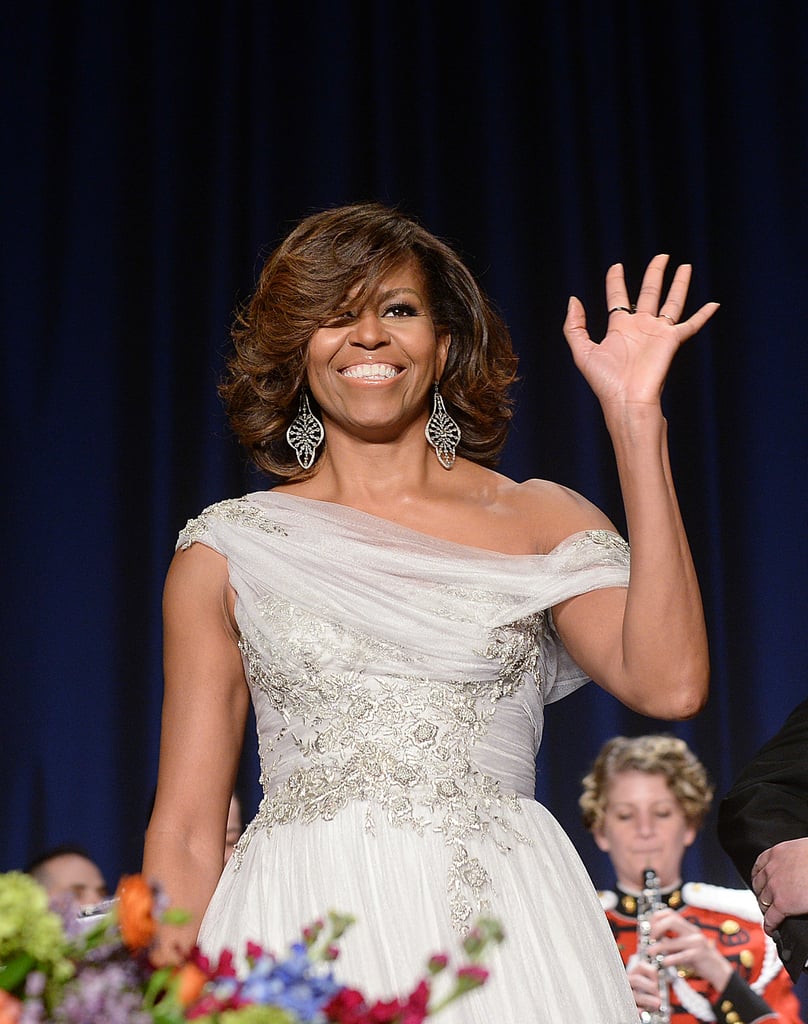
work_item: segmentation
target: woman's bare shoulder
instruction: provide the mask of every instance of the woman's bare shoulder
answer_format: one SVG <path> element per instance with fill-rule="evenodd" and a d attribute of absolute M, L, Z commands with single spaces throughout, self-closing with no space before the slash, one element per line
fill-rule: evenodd
<path fill-rule="evenodd" d="M 531 523 L 538 551 L 549 551 L 565 538 L 576 532 L 593 529 L 616 529 L 608 517 L 596 506 L 582 495 L 568 487 L 546 479 L 532 478 L 520 483 L 499 475 L 498 500 L 522 520 Z"/>
<path fill-rule="evenodd" d="M 217 583 L 227 578 L 227 558 L 210 546 L 201 541 L 195 541 L 176 550 L 170 563 L 167 576 L 170 581 L 178 583 L 200 581 Z"/>
<path fill-rule="evenodd" d="M 218 620 L 224 612 L 228 629 L 234 629 L 234 594 L 230 583 L 227 559 L 224 555 L 201 542 L 197 542 L 176 551 L 169 566 L 164 584 L 163 601 L 164 614 L 182 618 L 186 616 L 200 621 L 207 613 Z"/>

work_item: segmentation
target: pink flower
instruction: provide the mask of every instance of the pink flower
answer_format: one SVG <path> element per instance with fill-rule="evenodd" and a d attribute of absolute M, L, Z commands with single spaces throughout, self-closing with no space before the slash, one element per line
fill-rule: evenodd
<path fill-rule="evenodd" d="M 435 954 L 429 959 L 428 966 L 429 972 L 434 975 L 439 973 L 447 966 L 449 959 L 446 954 Z"/>
<path fill-rule="evenodd" d="M 465 991 L 478 987 L 484 984 L 490 974 L 487 969 L 477 965 L 469 965 L 459 968 L 456 973 L 459 985 Z"/>

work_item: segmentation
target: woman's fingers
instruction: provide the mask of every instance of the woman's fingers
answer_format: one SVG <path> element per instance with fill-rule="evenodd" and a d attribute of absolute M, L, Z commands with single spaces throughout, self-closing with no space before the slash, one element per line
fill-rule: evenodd
<path fill-rule="evenodd" d="M 669 261 L 668 254 L 659 254 L 650 261 L 645 271 L 636 303 L 632 303 L 626 286 L 623 264 L 616 264 L 609 268 L 606 277 L 606 293 L 607 307 L 610 316 L 638 313 L 644 313 L 666 321 L 669 326 L 677 327 L 677 338 L 681 342 L 696 334 L 719 308 L 719 304 L 714 302 L 706 303 L 686 320 L 681 321 L 692 277 L 692 264 L 683 264 L 676 268 L 669 288 L 663 300 L 664 277 Z"/>
<path fill-rule="evenodd" d="M 660 298 L 662 291 L 664 276 L 669 259 L 668 254 L 659 254 L 652 259 L 645 271 L 636 303 L 637 312 L 647 313 L 653 316 L 658 316 Z M 685 296 L 687 289 L 687 282 L 685 288 Z"/>
<path fill-rule="evenodd" d="M 670 287 L 664 301 L 659 307 L 658 316 L 669 320 L 672 324 L 676 324 L 680 321 L 684 308 L 692 274 L 692 265 L 686 264 L 679 266 L 676 270 Z"/>
<path fill-rule="evenodd" d="M 585 357 L 585 352 L 592 344 L 586 325 L 586 317 L 583 305 L 577 297 L 573 296 L 569 299 L 567 314 L 563 326 L 563 332 L 577 365 L 581 365 L 580 361 Z"/>
<path fill-rule="evenodd" d="M 620 262 L 608 268 L 605 281 L 605 285 L 607 308 L 610 314 L 614 311 L 631 312 L 632 308 L 629 298 L 625 281 L 624 267 Z"/>
<path fill-rule="evenodd" d="M 684 341 L 693 336 L 701 329 L 720 307 L 720 304 L 716 302 L 709 302 L 705 304 L 685 321 L 677 325 L 678 332 L 680 341 Z"/>

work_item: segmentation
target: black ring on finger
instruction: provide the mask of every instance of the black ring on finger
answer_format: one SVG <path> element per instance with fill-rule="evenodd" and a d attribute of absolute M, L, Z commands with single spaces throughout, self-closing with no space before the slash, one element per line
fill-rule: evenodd
<path fill-rule="evenodd" d="M 636 312 L 636 307 L 631 306 L 631 308 L 623 306 L 617 306 L 608 310 L 609 316 L 613 313 L 618 311 L 622 311 L 627 313 L 632 314 Z"/>

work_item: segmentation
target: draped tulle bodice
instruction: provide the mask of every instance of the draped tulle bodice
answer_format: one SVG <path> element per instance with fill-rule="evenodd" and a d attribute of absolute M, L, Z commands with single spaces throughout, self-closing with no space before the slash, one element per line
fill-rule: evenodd
<path fill-rule="evenodd" d="M 542 734 L 543 707 L 586 681 L 555 633 L 550 610 L 555 603 L 591 589 L 627 583 L 628 547 L 614 532 L 592 531 L 571 535 L 548 554 L 524 556 L 498 553 L 441 540 L 343 506 L 268 491 L 218 503 L 187 524 L 178 545 L 202 542 L 226 555 L 235 592 L 240 645 L 256 713 L 265 798 L 260 816 L 264 823 L 332 814 L 350 799 L 369 799 L 417 828 L 447 817 L 460 820 L 506 795 L 534 796 L 534 761 Z"/>
<path fill-rule="evenodd" d="M 448 1011 L 446 1024 L 590 1019 L 597 1024 L 627 1024 L 637 1016 L 619 957 L 592 887 L 574 850 L 552 815 L 534 800 L 534 765 L 544 723 L 543 707 L 586 682 L 555 631 L 551 608 L 574 595 L 628 583 L 628 547 L 620 537 L 604 530 L 573 534 L 547 554 L 511 555 L 454 544 L 343 506 L 270 491 L 218 503 L 187 524 L 177 544 L 203 543 L 225 556 L 234 592 L 240 649 L 256 715 L 263 800 L 225 869 L 200 929 L 199 944 L 210 954 L 254 940 L 277 949 L 293 928 L 330 905 L 349 909 L 362 923 L 342 944 L 342 970 L 379 993 L 408 986 L 412 964 L 428 949 L 459 949 L 458 941 L 479 914 L 495 915 L 515 937 L 491 962 L 496 980 L 454 1015 Z"/>

